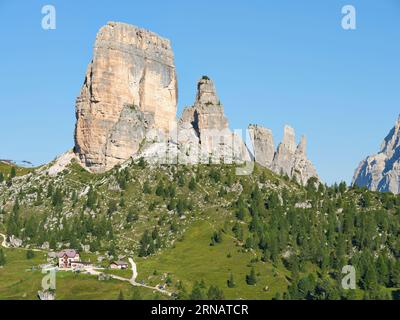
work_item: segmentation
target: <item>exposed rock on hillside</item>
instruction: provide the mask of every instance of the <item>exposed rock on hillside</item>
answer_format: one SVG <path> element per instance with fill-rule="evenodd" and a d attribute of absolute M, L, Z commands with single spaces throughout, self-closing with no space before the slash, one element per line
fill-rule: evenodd
<path fill-rule="evenodd" d="M 50 176 L 55 176 L 59 173 L 63 171 L 71 162 L 74 159 L 76 159 L 76 155 L 71 151 L 67 151 L 67 152 L 56 158 L 54 162 L 44 168 L 42 170 Z M 40 169 L 39 172 L 41 171 Z"/>
<path fill-rule="evenodd" d="M 136 153 L 148 129 L 159 129 L 161 134 L 165 134 L 175 126 L 176 118 L 177 94 L 177 85 L 173 54 L 169 40 L 160 37 L 154 33 L 123 23 L 109 22 L 106 26 L 102 27 L 98 33 L 95 42 L 92 62 L 88 66 L 84 83 L 76 103 L 76 110 L 75 151 L 84 165 L 94 172 L 106 171 Z"/>
<path fill-rule="evenodd" d="M 368 157 L 360 163 L 354 174 L 353 180 L 353 184 L 362 187 L 366 187 L 372 191 L 391 192 L 395 194 L 400 194 L 400 116 L 396 123 L 384 140 L 381 146 L 379 153 Z"/>

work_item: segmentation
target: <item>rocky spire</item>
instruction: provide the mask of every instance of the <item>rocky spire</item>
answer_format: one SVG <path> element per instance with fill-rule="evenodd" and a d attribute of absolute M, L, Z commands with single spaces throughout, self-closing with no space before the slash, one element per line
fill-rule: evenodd
<path fill-rule="evenodd" d="M 195 106 L 208 105 L 220 105 L 219 99 L 217 95 L 215 87 L 213 81 L 206 76 L 203 76 L 201 80 L 199 80 L 197 87 L 197 92 Z"/>
<path fill-rule="evenodd" d="M 190 122 L 193 127 L 196 131 L 200 139 L 212 132 L 205 132 L 207 131 L 215 130 L 218 132 L 222 130 L 228 129 L 229 124 L 224 112 L 224 107 L 220 102 L 216 92 L 214 84 L 212 80 L 205 76 L 198 81 L 196 99 L 193 107 L 185 108 L 181 118 L 181 122 Z"/>
<path fill-rule="evenodd" d="M 208 162 L 211 157 L 213 162 L 218 164 L 221 158 L 226 163 L 231 163 L 236 161 L 251 160 L 242 139 L 234 134 L 229 128 L 228 120 L 224 113 L 224 108 L 219 99 L 213 82 L 210 78 L 204 76 L 198 81 L 196 99 L 192 107 L 185 108 L 179 121 L 178 132 L 178 143 L 184 148 L 190 149 L 188 153 L 198 152 L 201 163 Z"/>
<path fill-rule="evenodd" d="M 293 153 L 296 151 L 295 132 L 293 128 L 287 125 L 285 125 L 284 129 L 284 133 L 283 137 L 282 146 L 288 150 L 288 152 Z"/>
<path fill-rule="evenodd" d="M 392 157 L 394 152 L 399 145 L 400 145 L 400 140 L 399 142 L 400 136 L 400 114 L 394 126 L 387 136 L 385 138 L 381 146 L 381 148 L 380 152 L 385 153 L 388 157 Z"/>
<path fill-rule="evenodd" d="M 250 125 L 248 129 L 250 137 L 253 147 L 253 152 L 254 160 L 261 165 L 265 167 L 270 168 L 271 167 L 275 151 L 273 136 L 271 130 L 257 125 Z"/>
<path fill-rule="evenodd" d="M 286 174 L 290 177 L 292 176 L 292 170 L 294 162 L 294 157 L 296 149 L 295 137 L 295 133 L 293 128 L 287 125 L 285 125 L 284 129 L 283 140 L 278 146 L 277 150 L 274 156 L 272 168 L 275 172 Z"/>
<path fill-rule="evenodd" d="M 306 151 L 307 141 L 305 136 L 303 135 L 299 144 L 297 147 L 296 152 L 296 154 L 301 155 L 307 156 L 306 155 Z"/>
<path fill-rule="evenodd" d="M 306 158 L 306 138 L 303 136 L 298 146 L 296 146 L 294 129 L 289 126 L 284 126 L 284 134 L 282 143 L 279 145 L 274 157 L 272 164 L 272 170 L 278 173 L 287 174 L 290 178 L 295 177 L 301 184 L 305 185 L 311 177 L 315 177 L 319 180 L 316 170 L 311 162 Z"/>
<path fill-rule="evenodd" d="M 400 116 L 391 130 L 382 143 L 380 152 L 377 154 L 369 156 L 361 162 L 355 171 L 353 179 L 353 184 L 362 187 L 366 187 L 372 191 L 391 192 L 395 194 L 400 194 Z"/>

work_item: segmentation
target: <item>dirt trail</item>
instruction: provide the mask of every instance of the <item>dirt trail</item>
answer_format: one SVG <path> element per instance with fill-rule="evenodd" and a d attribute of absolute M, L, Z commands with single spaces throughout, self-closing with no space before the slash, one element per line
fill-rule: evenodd
<path fill-rule="evenodd" d="M 134 262 L 132 258 L 128 258 L 131 265 L 132 275 L 131 279 L 129 279 L 115 275 L 111 274 L 107 274 L 113 279 L 128 282 L 133 286 L 148 288 L 148 289 L 155 290 L 163 294 L 170 296 L 172 296 L 172 293 L 166 290 L 159 288 L 136 282 L 136 279 L 138 275 L 136 263 Z M 97 276 L 103 273 L 97 270 L 92 267 L 87 267 L 89 268 L 85 268 L 85 271 L 92 275 L 96 275 Z"/>

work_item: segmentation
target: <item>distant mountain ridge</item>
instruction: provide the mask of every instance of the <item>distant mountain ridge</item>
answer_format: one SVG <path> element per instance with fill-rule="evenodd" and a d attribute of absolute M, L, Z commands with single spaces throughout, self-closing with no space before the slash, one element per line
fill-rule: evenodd
<path fill-rule="evenodd" d="M 361 162 L 355 172 L 353 179 L 353 184 L 362 187 L 366 187 L 372 191 L 389 192 L 396 194 L 400 194 L 400 115 L 394 126 L 384 140 L 378 153 L 374 155 L 369 156 Z"/>
<path fill-rule="evenodd" d="M 0 159 L 0 162 L 5 163 L 10 165 L 14 165 L 24 167 L 33 167 L 34 165 L 33 163 L 27 160 L 20 160 L 4 159 Z"/>

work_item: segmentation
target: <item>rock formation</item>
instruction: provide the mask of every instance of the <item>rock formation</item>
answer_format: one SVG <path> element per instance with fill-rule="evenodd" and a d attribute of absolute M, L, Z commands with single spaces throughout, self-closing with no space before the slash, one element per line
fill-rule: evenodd
<path fill-rule="evenodd" d="M 182 115 L 178 122 L 176 130 L 170 137 L 169 141 L 153 143 L 151 139 L 147 139 L 148 143 L 144 146 L 143 151 L 136 155 L 134 158 L 144 157 L 149 163 L 177 163 L 181 164 L 218 163 L 242 163 L 245 161 L 250 161 L 250 157 L 241 137 L 233 133 L 229 128 L 228 121 L 224 113 L 224 109 L 218 98 L 213 81 L 204 76 L 198 83 L 196 99 L 194 105 L 183 110 Z"/>
<path fill-rule="evenodd" d="M 76 156 L 84 167 L 93 172 L 103 172 L 130 158 L 145 158 L 148 162 L 162 164 L 235 163 L 240 164 L 253 159 L 262 165 L 278 173 L 283 172 L 291 177 L 296 176 L 301 183 L 306 183 L 309 177 L 316 176 L 315 169 L 306 157 L 305 149 L 306 145 L 305 139 L 296 147 L 294 129 L 286 127 L 283 141 L 275 152 L 271 130 L 256 126 L 249 126 L 249 133 L 253 146 L 254 153 L 253 157 L 239 134 L 232 133 L 212 80 L 205 76 L 198 81 L 196 98 L 193 107 L 185 108 L 180 119 L 176 122 L 177 88 L 173 53 L 169 41 L 151 32 L 123 23 L 110 22 L 98 32 L 94 47 L 93 60 L 88 66 L 84 83 L 76 103 L 76 113 L 75 144 L 74 153 L 68 153 L 59 158 L 48 171 L 56 174 Z"/>
<path fill-rule="evenodd" d="M 220 102 L 213 83 L 209 78 L 204 76 L 198 83 L 197 88 L 197 93 L 195 102 L 193 106 L 184 110 L 178 126 L 178 143 L 185 147 L 189 146 L 191 153 L 198 153 L 201 163 L 208 162 L 209 158 L 215 163 L 220 161 L 231 163 L 233 157 L 235 137 L 228 127 L 228 121 L 224 113 L 224 107 Z"/>
<path fill-rule="evenodd" d="M 296 149 L 294 156 L 294 158 L 292 170 L 291 177 L 296 177 L 297 181 L 304 185 L 307 183 L 310 178 L 314 177 L 319 179 L 317 172 L 314 166 L 311 161 L 307 158 L 306 151 L 306 139 L 303 135 L 299 144 Z"/>
<path fill-rule="evenodd" d="M 291 176 L 294 162 L 294 158 L 296 151 L 295 133 L 293 128 L 285 125 L 284 129 L 284 133 L 282 142 L 278 146 L 277 151 L 274 156 L 272 167 L 273 171 L 282 173 Z"/>
<path fill-rule="evenodd" d="M 271 129 L 264 128 L 256 125 L 250 125 L 248 129 L 250 137 L 253 147 L 253 153 L 255 161 L 264 167 L 271 168 L 274 156 L 275 150 L 273 137 Z"/>
<path fill-rule="evenodd" d="M 381 146 L 379 153 L 368 157 L 360 163 L 354 174 L 353 180 L 353 184 L 362 187 L 366 187 L 372 191 L 391 192 L 395 194 L 400 194 L 400 116 L 396 123 L 384 140 Z"/>
<path fill-rule="evenodd" d="M 199 154 L 200 163 L 205 163 L 210 161 L 213 163 L 240 163 L 251 160 L 246 147 L 241 137 L 230 130 L 227 118 L 224 113 L 224 108 L 219 99 L 212 80 L 205 76 L 198 82 L 196 100 L 193 107 L 187 108 L 184 110 L 178 126 L 178 141 L 182 146 L 190 148 Z M 193 138 L 195 135 L 196 139 L 191 141 L 188 145 L 185 142 L 188 136 Z"/>
<path fill-rule="evenodd" d="M 285 126 L 283 140 L 279 145 L 276 151 L 274 151 L 274 144 L 271 130 L 261 127 L 252 125 L 248 127 L 253 147 L 254 160 L 261 165 L 268 168 L 277 173 L 288 175 L 290 178 L 295 177 L 297 181 L 304 185 L 312 177 L 318 178 L 317 172 L 311 162 L 307 159 L 306 152 L 306 138 L 303 136 L 300 143 L 296 147 L 295 134 L 294 129 L 288 126 Z"/>
<path fill-rule="evenodd" d="M 98 33 L 95 42 L 92 62 L 88 66 L 84 83 L 76 103 L 75 151 L 85 167 L 95 172 L 106 171 L 136 153 L 148 130 L 153 129 L 157 130 L 162 134 L 168 135 L 170 128 L 174 127 L 176 122 L 177 88 L 173 53 L 169 41 L 151 32 L 123 23 L 109 22 L 106 26 L 102 27 Z"/>

